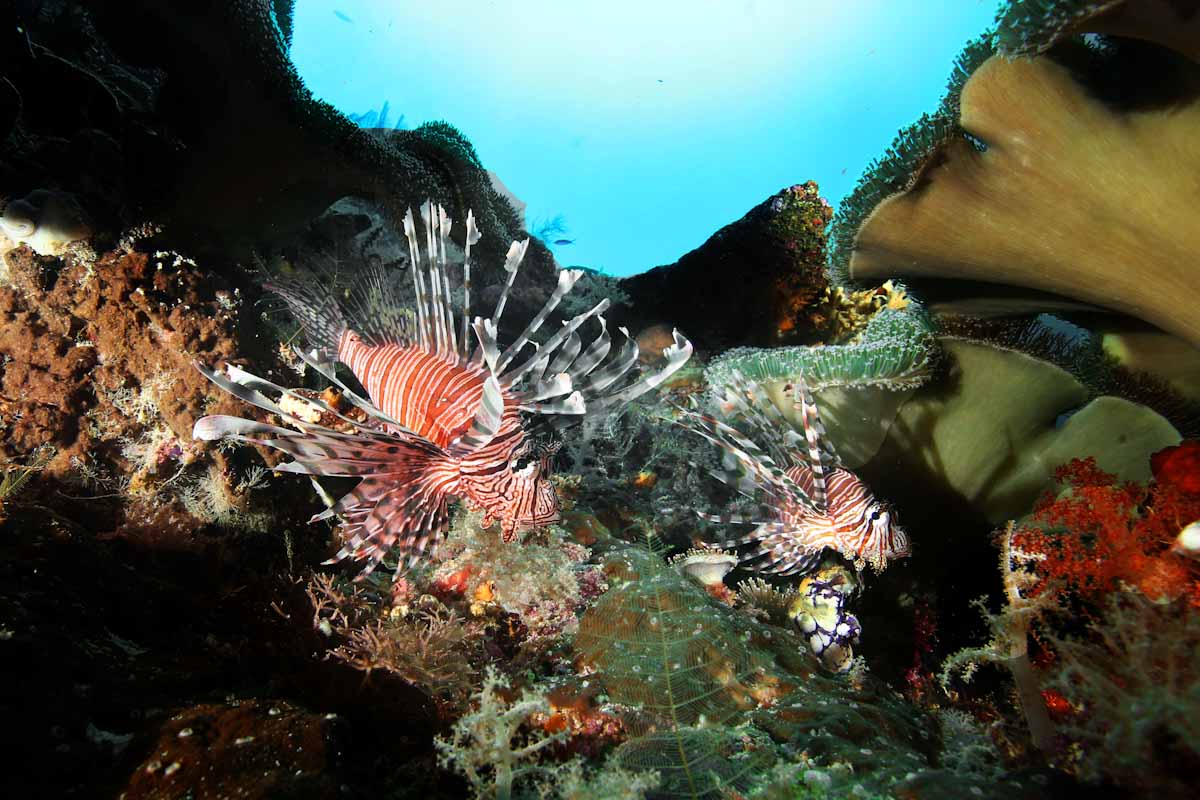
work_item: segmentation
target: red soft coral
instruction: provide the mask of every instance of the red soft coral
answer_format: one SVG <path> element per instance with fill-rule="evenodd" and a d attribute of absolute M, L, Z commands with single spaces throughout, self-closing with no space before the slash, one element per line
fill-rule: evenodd
<path fill-rule="evenodd" d="M 1200 607 L 1200 571 L 1193 562 L 1169 551 L 1171 543 L 1183 527 L 1200 516 L 1200 496 L 1183 491 L 1174 483 L 1156 482 L 1148 488 L 1131 483 L 1118 484 L 1116 476 L 1101 471 L 1093 459 L 1074 460 L 1055 471 L 1056 481 L 1070 491 L 1042 499 L 1032 517 L 1039 527 L 1025 527 L 1016 535 L 1017 546 L 1046 555 L 1036 568 L 1045 586 L 1059 586 L 1091 604 L 1099 605 L 1105 596 L 1125 585 L 1135 588 L 1150 599 L 1174 599 L 1187 594 L 1193 605 Z"/>

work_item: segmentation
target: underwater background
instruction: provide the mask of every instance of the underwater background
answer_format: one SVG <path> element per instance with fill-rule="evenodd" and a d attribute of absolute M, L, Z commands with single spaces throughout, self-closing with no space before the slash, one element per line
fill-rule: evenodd
<path fill-rule="evenodd" d="M 0 772 L 5 797 L 248 798 L 911 798 L 1192 797 L 1200 763 L 1200 267 L 1200 2 L 1189 0 L 1020 0 L 903 10 L 886 3 L 647 4 L 568 13 L 551 5 L 384 4 L 237 0 L 20 1 L 0 7 L 0 708 L 11 737 Z"/>
<path fill-rule="evenodd" d="M 673 261 L 781 186 L 782 175 L 816 180 L 835 205 L 900 128 L 938 102 L 945 88 L 947 68 L 963 45 L 991 22 L 999 5 L 994 1 L 897 5 L 880 0 L 704 3 L 662 2 L 558 3 L 552 2 L 399 4 L 364 0 L 298 3 L 291 54 L 299 74 L 314 94 L 368 127 L 415 126 L 444 118 L 466 133 L 483 161 L 523 203 L 531 232 L 561 220 L 561 227 L 541 237 L 563 264 L 581 264 L 620 277 Z"/>

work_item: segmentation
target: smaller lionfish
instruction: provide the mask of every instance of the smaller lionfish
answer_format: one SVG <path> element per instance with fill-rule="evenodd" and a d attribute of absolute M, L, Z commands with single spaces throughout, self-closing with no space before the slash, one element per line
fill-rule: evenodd
<path fill-rule="evenodd" d="M 461 319 L 456 319 L 448 274 L 447 251 L 451 221 L 442 207 L 427 203 L 422 209 L 426 238 L 423 255 L 411 209 L 404 219 L 416 296 L 415 324 L 379 267 L 367 270 L 344 295 L 311 280 L 270 286 L 303 325 L 313 351 L 296 351 L 302 360 L 339 388 L 353 408 L 344 412 L 324 400 L 305 397 L 230 365 L 224 375 L 196 365 L 213 383 L 239 398 L 281 418 L 294 429 L 228 416 L 207 416 L 195 423 L 194 437 L 205 440 L 228 439 L 258 443 L 287 453 L 295 459 L 275 469 L 315 476 L 359 477 L 359 484 L 312 521 L 337 517 L 341 522 L 342 547 L 332 561 L 349 557 L 366 561 L 364 577 L 393 549 L 414 565 L 448 527 L 449 501 L 456 497 L 485 514 L 484 525 L 501 520 L 504 540 L 511 541 L 519 530 L 558 521 L 559 503 L 549 476 L 557 442 L 540 437 L 530 419 L 577 418 L 619 406 L 658 386 L 688 361 L 693 346 L 676 331 L 659 371 L 623 381 L 638 362 L 639 347 L 623 328 L 626 343 L 610 358 L 611 342 L 603 315 L 608 299 L 571 319 L 539 345 L 531 338 L 583 273 L 577 270 L 560 270 L 555 291 L 512 344 L 502 350 L 497 341 L 498 324 L 529 241 L 512 243 L 504 264 L 508 277 L 491 318 L 470 317 L 470 252 L 480 238 L 472 213 L 467 213 Z M 347 365 L 370 397 L 360 397 L 335 376 L 334 361 Z M 577 329 L 594 316 L 601 330 L 586 350 Z M 303 409 L 316 408 L 336 429 L 292 413 L 297 404 Z"/>
<path fill-rule="evenodd" d="M 686 409 L 681 424 L 723 449 L 726 470 L 713 475 L 752 499 L 765 499 L 756 515 L 699 513 L 701 517 L 714 522 L 752 524 L 758 526 L 747 535 L 722 543 L 724 547 L 754 546 L 739 560 L 742 567 L 756 571 L 786 576 L 809 572 L 817 566 L 826 548 L 840 554 L 861 570 L 867 564 L 879 572 L 889 560 L 910 555 L 909 537 L 898 527 L 893 509 L 875 497 L 857 477 L 842 466 L 828 440 L 815 403 L 802 377 L 798 377 L 784 389 L 802 415 L 803 437 L 783 417 L 760 385 L 737 374 L 728 388 L 726 408 L 742 417 L 762 446 L 728 424 Z"/>

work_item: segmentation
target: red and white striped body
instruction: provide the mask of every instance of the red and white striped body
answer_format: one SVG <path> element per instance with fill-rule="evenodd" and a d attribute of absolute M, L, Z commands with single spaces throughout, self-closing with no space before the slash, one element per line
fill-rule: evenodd
<path fill-rule="evenodd" d="M 434 354 L 418 347 L 393 344 L 367 345 L 352 331 L 345 331 L 339 344 L 338 359 L 348 366 L 367 391 L 373 404 L 412 431 L 445 450 L 469 429 L 482 399 L 487 374 L 481 366 L 469 364 L 453 357 Z M 550 454 L 532 451 L 513 397 L 504 390 L 504 410 L 501 425 L 490 443 L 461 458 L 446 457 L 429 464 L 426 473 L 431 489 L 464 498 L 473 508 L 485 511 L 488 525 L 493 518 L 503 520 L 505 539 L 511 539 L 520 528 L 554 523 L 560 518 L 558 501 L 550 479 Z"/>
<path fill-rule="evenodd" d="M 784 530 L 772 533 L 766 533 L 758 539 L 762 549 L 778 555 L 798 549 L 808 552 L 818 552 L 825 548 L 836 551 L 849 560 L 881 570 L 889 559 L 904 557 L 911 553 L 907 535 L 893 523 L 892 514 L 852 472 L 837 466 L 825 475 L 827 506 L 825 512 L 818 512 L 802 504 L 785 503 L 776 509 Z M 793 465 L 784 472 L 794 483 L 810 495 L 814 492 L 813 474 L 807 466 Z"/>

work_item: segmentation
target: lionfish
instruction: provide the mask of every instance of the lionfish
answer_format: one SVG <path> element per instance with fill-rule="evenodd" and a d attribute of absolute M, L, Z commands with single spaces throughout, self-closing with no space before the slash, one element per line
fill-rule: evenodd
<path fill-rule="evenodd" d="M 877 499 L 853 473 L 843 467 L 829 442 L 814 400 L 801 375 L 783 388 L 801 415 L 803 436 L 789 424 L 759 384 L 736 374 L 727 391 L 725 409 L 740 416 L 762 445 L 725 423 L 694 411 L 683 410 L 681 424 L 723 449 L 725 469 L 713 475 L 750 498 L 765 499 L 754 514 L 698 514 L 704 519 L 725 524 L 737 523 L 757 525 L 749 534 L 720 544 L 732 548 L 753 545 L 740 559 L 739 566 L 759 572 L 786 576 L 809 572 L 817 566 L 825 549 L 837 552 L 861 569 L 868 564 L 879 572 L 889 560 L 910 555 L 908 535 L 898 526 L 895 511 L 886 503 Z"/>
<path fill-rule="evenodd" d="M 450 500 L 461 497 L 472 510 L 483 510 L 485 526 L 500 520 L 504 541 L 512 541 L 520 530 L 558 521 L 559 503 L 550 478 L 552 457 L 559 443 L 541 435 L 551 418 L 561 421 L 601 412 L 632 400 L 662 383 L 689 359 L 693 345 L 676 331 L 658 371 L 623 381 L 638 362 L 639 347 L 623 327 L 624 344 L 609 358 L 612 344 L 603 315 L 608 299 L 568 320 L 540 345 L 531 338 L 584 273 L 578 270 L 560 270 L 556 289 L 511 345 L 502 349 L 497 340 L 497 328 L 529 241 L 511 243 L 505 262 L 506 281 L 491 317 L 470 317 L 470 249 L 481 238 L 472 212 L 467 214 L 462 309 L 457 318 L 452 301 L 446 254 L 451 222 L 444 209 L 429 202 L 422 207 L 426 241 L 423 254 L 411 208 L 404 219 L 416 297 L 415 315 L 406 309 L 379 267 L 367 271 L 340 297 L 314 280 L 268 285 L 303 325 L 312 350 L 296 350 L 301 359 L 337 387 L 353 409 L 300 395 L 229 364 L 224 374 L 196 365 L 216 386 L 284 420 L 292 429 L 230 416 L 206 416 L 196 423 L 193 436 L 202 440 L 231 439 L 262 444 L 287 453 L 295 459 L 275 469 L 314 476 L 360 477 L 355 487 L 311 520 L 339 518 L 343 546 L 328 564 L 347 558 L 366 561 L 363 578 L 392 550 L 401 556 L 396 574 L 418 562 L 448 527 Z M 333 361 L 347 366 L 369 395 L 362 398 L 335 376 Z M 290 413 L 297 401 L 305 408 L 317 407 L 326 420 L 336 419 L 337 430 Z M 600 333 L 585 349 L 577 329 L 595 316 Z"/>

